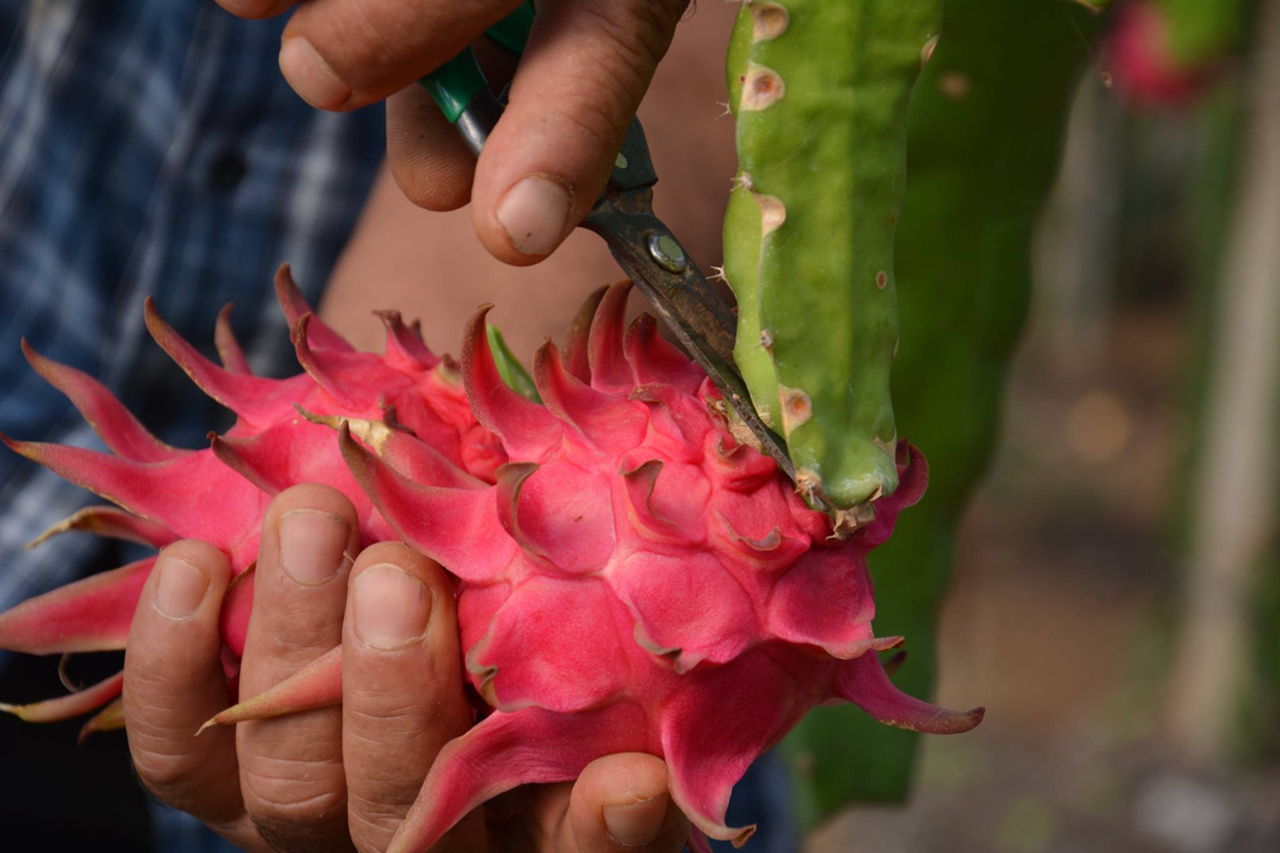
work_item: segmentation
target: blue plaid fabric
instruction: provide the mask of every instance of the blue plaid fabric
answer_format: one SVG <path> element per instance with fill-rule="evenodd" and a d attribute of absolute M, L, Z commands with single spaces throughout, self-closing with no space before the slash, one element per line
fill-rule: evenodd
<path fill-rule="evenodd" d="M 98 442 L 70 405 L 26 365 L 16 344 L 24 336 L 41 353 L 94 374 L 117 393 L 153 430 L 175 445 L 200 446 L 211 424 L 226 423 L 226 415 L 204 398 L 150 340 L 143 323 L 142 300 L 152 294 L 166 320 L 212 355 L 212 321 L 224 303 L 236 302 L 234 324 L 256 368 L 268 373 L 285 369 L 293 359 L 271 285 L 274 269 L 286 259 L 315 298 L 351 229 L 374 176 L 384 143 L 382 115 L 376 108 L 342 116 L 313 111 L 290 91 L 275 67 L 282 21 L 239 21 L 207 0 L 0 0 L 0 230 L 0 430 L 17 437 L 98 447 Z M 0 609 L 66 581 L 96 543 L 91 536 L 68 535 L 27 553 L 20 544 L 92 498 L 8 451 L 0 455 Z"/>
<path fill-rule="evenodd" d="M 385 145 L 380 108 L 340 116 L 315 111 L 294 96 L 275 65 L 283 21 L 240 21 L 206 0 L 0 0 L 0 431 L 17 437 L 93 447 L 102 445 L 70 405 L 27 366 L 17 344 L 25 336 L 37 351 L 95 375 L 118 394 L 159 436 L 176 445 L 200 446 L 210 425 L 227 425 L 228 416 L 204 397 L 149 339 L 143 323 L 143 299 L 151 294 L 168 322 L 212 355 L 212 321 L 224 303 L 236 302 L 234 325 L 256 369 L 269 374 L 287 369 L 293 357 L 271 284 L 276 267 L 287 259 L 311 297 L 317 296 L 362 207 Z M 90 566 L 105 543 L 92 536 L 71 533 L 29 552 L 22 543 L 94 499 L 89 493 L 0 448 L 0 610 L 69 581 Z M 152 820 L 159 850 L 225 850 L 224 844 L 178 813 L 157 813 Z"/>

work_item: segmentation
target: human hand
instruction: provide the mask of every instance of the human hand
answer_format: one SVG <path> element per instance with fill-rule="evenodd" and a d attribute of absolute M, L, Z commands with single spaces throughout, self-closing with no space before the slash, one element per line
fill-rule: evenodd
<path fill-rule="evenodd" d="M 589 211 L 608 178 L 624 135 L 689 0 L 541 0 L 529 42 L 511 84 L 508 106 L 477 163 L 416 80 L 450 59 L 523 0 L 483 0 L 461 3 L 450 0 L 309 0 L 217 0 L 228 11 L 245 18 L 269 17 L 298 5 L 284 31 L 279 65 L 288 82 L 302 98 L 320 109 L 344 111 L 387 98 L 388 160 L 398 185 L 415 204 L 433 210 L 452 210 L 472 201 L 474 231 L 491 254 L 509 264 L 531 265 L 551 253 Z"/>
<path fill-rule="evenodd" d="M 383 851 L 413 802 L 436 752 L 471 725 L 472 713 L 464 693 L 452 584 L 439 566 L 401 543 L 374 544 L 352 560 L 360 545 L 354 508 L 343 495 L 325 486 L 302 485 L 279 494 L 267 510 L 254 580 L 254 600 L 240 676 L 240 695 L 255 696 L 341 643 L 343 664 L 343 706 L 212 729 L 196 737 L 200 725 L 228 705 L 217 619 L 231 571 L 221 551 L 191 539 L 166 547 L 144 589 L 130 630 L 125 666 L 124 703 L 130 749 L 139 779 L 164 803 L 193 815 L 247 851 Z M 470 814 L 433 850 L 550 853 L 675 853 L 688 835 L 688 821 L 670 804 L 665 764 L 653 755 L 627 754 L 605 757 L 589 765 L 575 783 L 518 788 Z"/>

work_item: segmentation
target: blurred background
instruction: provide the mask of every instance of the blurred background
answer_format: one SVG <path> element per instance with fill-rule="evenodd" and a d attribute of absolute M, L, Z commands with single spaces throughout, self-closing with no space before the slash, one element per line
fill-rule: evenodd
<path fill-rule="evenodd" d="M 1223 1 L 1193 4 L 1153 0 L 1118 5 L 1099 28 L 1079 32 L 1078 74 L 1064 91 L 1070 110 L 1062 161 L 1033 237 L 1031 298 L 1023 338 L 1013 351 L 988 475 L 958 520 L 953 578 L 938 632 L 939 702 L 950 707 L 986 704 L 986 721 L 969 736 L 921 740 L 913 795 L 905 807 L 862 805 L 840 810 L 811 836 L 806 850 L 888 853 L 1252 852 L 1280 850 L 1280 587 L 1276 572 L 1276 449 L 1280 357 L 1280 3 Z M 976 87 L 955 68 L 924 79 L 963 97 Z M 905 341 L 910 333 L 912 259 L 900 255 Z M 947 15 L 980 3 L 948 3 Z M 903 416 L 904 435 L 920 431 Z M 910 189 L 903 229 L 913 215 Z M 940 58 L 951 34 L 944 23 Z M 944 463 L 930 455 L 935 478 Z"/>

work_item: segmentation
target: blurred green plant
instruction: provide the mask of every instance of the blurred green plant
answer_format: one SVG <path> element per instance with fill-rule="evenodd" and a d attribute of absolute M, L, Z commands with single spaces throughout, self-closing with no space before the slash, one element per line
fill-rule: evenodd
<path fill-rule="evenodd" d="M 1169 45 L 1175 59 L 1185 67 L 1192 67 L 1215 60 L 1234 52 L 1243 38 L 1254 2 L 1250 0 L 1153 0 L 1163 13 L 1168 26 Z"/>
<path fill-rule="evenodd" d="M 1174 543 L 1182 553 L 1181 598 L 1172 627 L 1167 729 L 1182 758 L 1216 767 L 1273 756 L 1280 739 L 1275 710 L 1280 707 L 1280 587 L 1277 577 L 1276 472 L 1271 470 L 1280 396 L 1273 364 L 1275 329 L 1280 320 L 1274 297 L 1278 268 L 1271 248 L 1280 211 L 1274 201 L 1280 114 L 1274 96 L 1280 72 L 1276 56 L 1280 3 L 1230 0 L 1214 12 L 1235 14 L 1234 41 L 1219 48 L 1244 55 L 1243 42 L 1253 40 L 1248 60 L 1202 97 L 1197 121 L 1203 137 L 1202 167 L 1196 193 L 1195 287 L 1191 315 L 1194 333 L 1189 373 L 1187 456 L 1179 473 L 1180 493 L 1171 510 Z M 1199 20 L 1189 10 L 1184 27 Z"/>
<path fill-rule="evenodd" d="M 1183 443 L 1187 451 L 1177 476 L 1181 484 L 1170 518 L 1170 537 L 1179 553 L 1188 551 L 1191 516 L 1196 507 L 1193 475 L 1205 443 L 1211 358 L 1222 344 L 1213 333 L 1219 318 L 1221 276 L 1233 202 L 1243 179 L 1241 139 L 1248 116 L 1240 80 L 1232 78 L 1213 88 L 1204 98 L 1196 120 L 1204 139 L 1202 163 L 1193 200 L 1196 211 L 1194 296 L 1192 303 L 1193 344 L 1189 362 L 1186 412 L 1190 432 Z M 1280 757 L 1280 543 L 1274 536 L 1259 558 L 1255 572 L 1259 583 L 1249 611 L 1250 671 L 1245 691 L 1238 699 L 1239 715 L 1234 755 L 1245 765 L 1256 765 Z M 1255 29 L 1241 25 L 1237 35 L 1240 54 L 1249 40 L 1243 31 Z M 1256 11 L 1256 3 L 1233 0 L 1225 5 L 1242 7 L 1244 12 Z"/>
<path fill-rule="evenodd" d="M 1026 314 L 1031 284 L 1031 243 L 1036 218 L 1053 182 L 1060 155 L 1068 104 L 1081 68 L 1096 48 L 1103 3 L 1063 0 L 947 0 L 941 36 L 912 99 L 908 135 L 908 185 L 896 250 L 902 336 L 892 381 L 900 433 L 922 448 L 931 462 L 930 488 L 922 503 L 902 515 L 894 538 L 870 556 L 877 590 L 877 635 L 905 635 L 910 655 L 894 680 L 911 695 L 928 696 L 934 683 L 936 622 L 950 580 L 956 525 L 991 456 L 996 439 L 1006 372 Z M 853 800 L 896 801 L 907 795 L 919 737 L 911 732 L 884 729 L 851 706 L 817 709 L 783 743 L 792 770 L 799 821 L 810 827 Z"/>

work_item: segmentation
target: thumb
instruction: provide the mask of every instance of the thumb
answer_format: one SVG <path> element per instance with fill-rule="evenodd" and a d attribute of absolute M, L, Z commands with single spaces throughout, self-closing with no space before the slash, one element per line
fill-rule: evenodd
<path fill-rule="evenodd" d="M 681 850 L 689 834 L 689 822 L 670 799 L 667 769 L 663 760 L 651 755 L 638 753 L 613 754 L 597 760 L 586 767 L 573 787 L 569 803 L 567 819 L 561 824 L 560 837 L 554 848 L 557 853 L 671 853 Z"/>
<path fill-rule="evenodd" d="M 500 260 L 519 265 L 534 263 L 551 253 L 591 209 L 611 170 L 627 128 L 672 37 L 688 0 L 543 0 L 511 87 L 509 104 L 478 161 L 472 195 L 474 225 L 481 242 Z"/>

